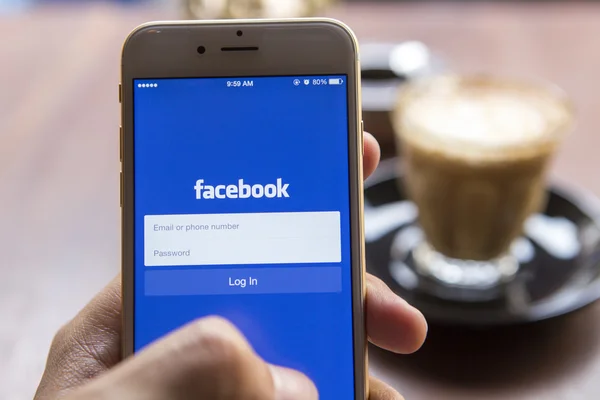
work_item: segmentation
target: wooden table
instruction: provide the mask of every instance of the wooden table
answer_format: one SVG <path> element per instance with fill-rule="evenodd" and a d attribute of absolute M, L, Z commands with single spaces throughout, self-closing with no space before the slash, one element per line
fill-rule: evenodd
<path fill-rule="evenodd" d="M 145 20 L 171 18 L 172 12 L 141 8 L 96 5 L 79 8 L 52 8 L 0 19 L 0 178 L 2 189 L 0 213 L 1 272 L 0 289 L 0 399 L 30 399 L 42 371 L 48 346 L 55 331 L 119 270 L 118 123 L 117 84 L 121 43 L 129 30 Z M 600 195 L 600 182 L 595 173 L 600 167 L 596 153 L 600 147 L 600 81 L 597 74 L 600 69 L 600 5 L 570 3 L 550 5 L 436 4 L 356 5 L 336 10 L 331 14 L 348 22 L 362 40 L 422 40 L 452 63 L 453 68 L 465 71 L 489 71 L 541 76 L 562 85 L 576 101 L 580 125 L 562 149 L 553 172 Z M 426 346 L 414 356 L 393 356 L 380 351 L 371 352 L 373 371 L 390 382 L 412 400 L 600 399 L 600 303 L 568 316 L 532 326 L 483 332 L 466 332 L 432 326 Z"/>

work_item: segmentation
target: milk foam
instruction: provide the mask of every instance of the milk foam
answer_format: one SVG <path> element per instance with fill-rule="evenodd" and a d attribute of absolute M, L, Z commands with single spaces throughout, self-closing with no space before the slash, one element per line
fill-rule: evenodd
<path fill-rule="evenodd" d="M 512 86 L 486 85 L 464 85 L 459 82 L 441 80 L 427 88 L 426 92 L 412 98 L 403 111 L 403 135 L 409 139 L 443 150 L 440 145 L 447 149 L 469 151 L 467 150 L 493 151 L 540 144 L 552 140 L 557 133 L 557 128 L 565 119 L 567 115 L 564 105 L 548 93 L 541 91 L 527 90 Z"/>

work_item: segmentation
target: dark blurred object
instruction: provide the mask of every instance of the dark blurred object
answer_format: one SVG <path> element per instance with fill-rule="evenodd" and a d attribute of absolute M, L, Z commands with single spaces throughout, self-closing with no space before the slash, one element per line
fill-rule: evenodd
<path fill-rule="evenodd" d="M 546 209 L 527 221 L 523 237 L 515 241 L 512 252 L 521 264 L 516 277 L 506 285 L 479 291 L 463 289 L 440 284 L 418 273 L 413 266 L 412 249 L 421 239 L 420 228 L 416 225 L 417 209 L 413 203 L 407 201 L 398 182 L 399 167 L 395 158 L 383 162 L 373 176 L 367 180 L 365 199 L 365 236 L 367 244 L 367 263 L 369 271 L 384 280 L 393 290 L 422 311 L 429 320 L 440 323 L 473 326 L 489 326 L 514 324 L 538 321 L 571 312 L 600 298 L 600 203 L 593 195 L 561 185 L 551 185 Z"/>
<path fill-rule="evenodd" d="M 416 41 L 407 41 L 402 43 L 368 43 L 360 45 L 362 76 L 362 93 L 363 115 L 365 129 L 374 135 L 379 141 L 382 151 L 382 157 L 387 158 L 396 154 L 393 128 L 391 122 L 391 113 L 395 106 L 399 91 L 403 83 L 410 79 L 437 74 L 444 71 L 442 63 L 423 43 Z"/>

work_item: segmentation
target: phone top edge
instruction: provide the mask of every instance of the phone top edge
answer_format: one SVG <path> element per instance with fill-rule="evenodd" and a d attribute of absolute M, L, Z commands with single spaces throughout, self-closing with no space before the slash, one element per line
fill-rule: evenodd
<path fill-rule="evenodd" d="M 354 51 L 354 58 L 359 61 L 359 43 L 356 35 L 352 29 L 345 23 L 335 18 L 323 17 L 305 17 L 301 18 L 288 18 L 240 19 L 228 19 L 218 20 L 214 19 L 206 20 L 160 20 L 150 21 L 141 24 L 132 29 L 126 37 L 123 43 L 121 53 L 121 66 L 123 58 L 126 48 L 130 41 L 135 35 L 148 28 L 164 26 L 183 26 L 190 25 L 194 26 L 213 25 L 221 25 L 225 26 L 232 25 L 251 25 L 266 24 L 289 23 L 302 23 L 306 22 L 321 23 L 325 23 L 336 26 L 344 31 L 349 37 L 353 45 Z"/>

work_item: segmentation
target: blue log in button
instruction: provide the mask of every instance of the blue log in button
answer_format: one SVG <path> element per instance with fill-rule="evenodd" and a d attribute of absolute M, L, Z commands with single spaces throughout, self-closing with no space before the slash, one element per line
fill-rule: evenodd
<path fill-rule="evenodd" d="M 174 270 L 168 269 L 154 270 L 150 269 L 145 272 L 145 296 L 151 296 L 217 295 L 250 294 L 307 293 L 335 293 L 341 291 L 341 267 L 306 267 L 292 268 L 286 267 L 270 268 L 207 269 L 196 269 Z"/>

